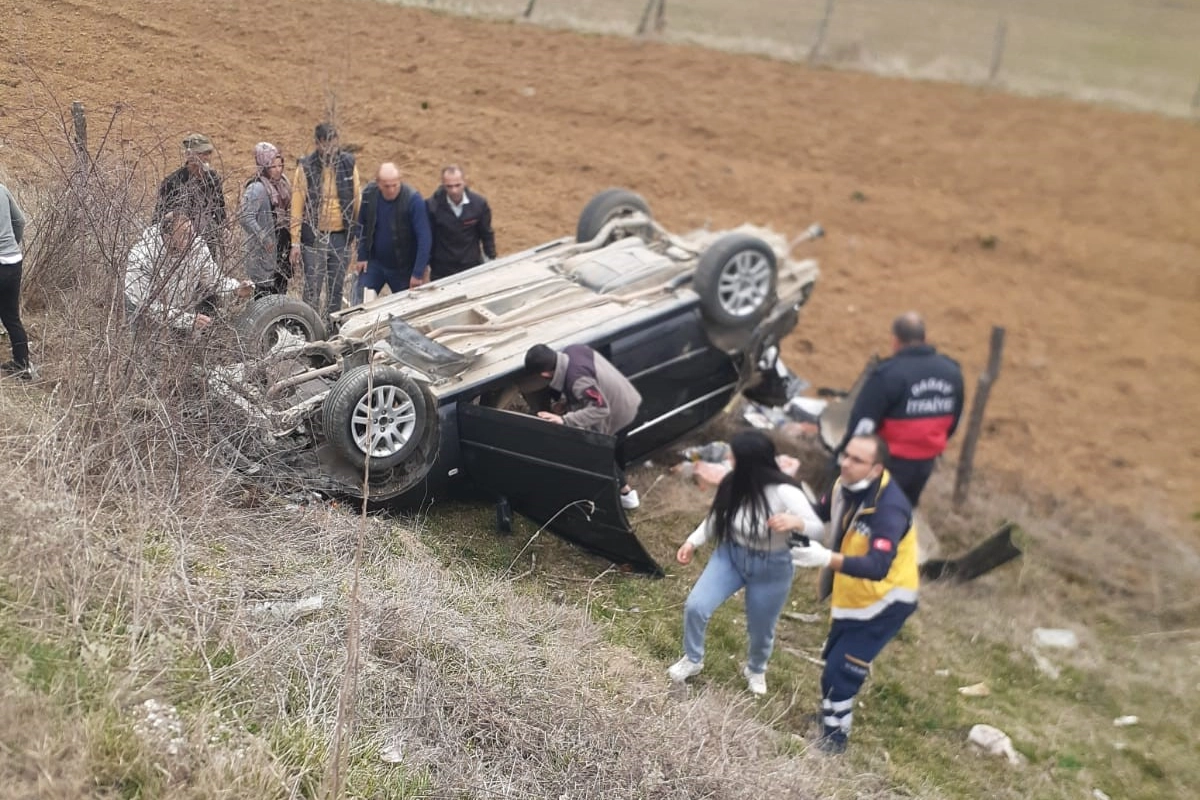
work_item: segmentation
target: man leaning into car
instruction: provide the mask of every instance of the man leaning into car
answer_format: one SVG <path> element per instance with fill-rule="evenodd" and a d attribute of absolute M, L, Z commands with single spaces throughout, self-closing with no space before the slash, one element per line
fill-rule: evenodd
<path fill-rule="evenodd" d="M 571 345 L 558 352 L 544 344 L 536 344 L 528 350 L 525 357 L 526 371 L 548 380 L 551 392 L 561 399 L 553 411 L 538 411 L 538 417 L 554 423 L 616 436 L 615 456 L 621 483 L 621 506 L 629 510 L 639 506 L 638 494 L 624 480 L 624 440 L 640 408 L 641 396 L 631 382 L 600 354 L 587 345 Z"/>

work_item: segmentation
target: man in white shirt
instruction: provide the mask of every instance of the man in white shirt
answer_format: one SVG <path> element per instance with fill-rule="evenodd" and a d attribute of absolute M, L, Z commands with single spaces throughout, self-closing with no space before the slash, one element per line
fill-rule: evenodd
<path fill-rule="evenodd" d="M 253 290 L 253 283 L 222 275 L 203 240 L 198 237 L 188 217 L 180 212 L 168 212 L 159 223 L 148 226 L 129 254 L 125 274 L 125 291 L 128 312 L 133 319 L 153 319 L 175 329 L 200 330 L 211 325 L 216 302 L 224 295 L 249 296 Z"/>

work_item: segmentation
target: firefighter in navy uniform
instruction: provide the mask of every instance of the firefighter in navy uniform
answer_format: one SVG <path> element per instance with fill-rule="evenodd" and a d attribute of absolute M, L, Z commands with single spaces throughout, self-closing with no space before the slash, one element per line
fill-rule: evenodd
<path fill-rule="evenodd" d="M 916 312 L 908 312 L 896 318 L 892 326 L 893 355 L 879 363 L 868 378 L 852 407 L 845 439 L 836 451 L 842 452 L 848 440 L 854 435 L 877 433 L 887 443 L 890 453 L 887 469 L 915 507 L 940 455 L 958 426 L 964 403 L 964 387 L 961 369 L 956 362 L 925 343 L 925 324 Z"/>
<path fill-rule="evenodd" d="M 821 597 L 831 597 L 831 627 L 822 653 L 826 663 L 821 678 L 822 705 L 821 709 L 822 735 L 816 744 L 821 751 L 835 754 L 844 752 L 851 727 L 854 700 L 870 671 L 871 663 L 917 608 L 919 581 L 917 535 L 910 502 L 884 466 L 888 456 L 887 443 L 877 435 L 852 436 L 840 456 L 840 475 L 829 495 L 816 507 L 817 514 L 830 523 L 830 548 L 815 542 L 791 548 L 794 566 L 821 569 Z"/>

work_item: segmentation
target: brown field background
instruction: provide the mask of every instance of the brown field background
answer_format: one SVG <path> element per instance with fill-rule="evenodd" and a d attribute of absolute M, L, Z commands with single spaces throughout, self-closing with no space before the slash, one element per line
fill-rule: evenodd
<path fill-rule="evenodd" d="M 582 203 L 598 189 L 621 184 L 643 193 L 669 228 L 758 222 L 794 234 L 818 219 L 830 235 L 810 250 L 822 261 L 823 278 L 786 351 L 790 365 L 818 385 L 848 385 L 870 352 L 886 348 L 888 322 L 899 310 L 923 310 L 934 342 L 962 361 L 971 383 L 984 362 L 990 326 L 1004 324 L 1009 334 L 1004 371 L 993 395 L 978 464 L 1017 488 L 1125 507 L 1153 521 L 1193 514 L 1200 505 L 1200 428 L 1193 419 L 1200 382 L 1200 180 L 1200 130 L 1185 121 L 942 83 L 905 81 L 664 42 L 578 34 L 531 25 L 501 24 L 367 2 L 265 0 L 255 4 L 64 0 L 30 3 L 0 0 L 0 163 L 14 186 L 37 184 L 46 155 L 61 144 L 60 121 L 73 99 L 86 103 L 94 145 L 159 154 L 146 163 L 148 186 L 177 163 L 177 142 L 193 128 L 213 136 L 231 196 L 250 170 L 253 143 L 271 139 L 293 159 L 309 149 L 312 127 L 334 103 L 344 141 L 358 143 L 364 174 L 384 159 L 401 160 L 417 189 L 432 191 L 440 164 L 457 160 L 492 203 L 502 253 L 570 232 Z M 633 10 L 635 25 L 642 3 L 604 4 Z"/>

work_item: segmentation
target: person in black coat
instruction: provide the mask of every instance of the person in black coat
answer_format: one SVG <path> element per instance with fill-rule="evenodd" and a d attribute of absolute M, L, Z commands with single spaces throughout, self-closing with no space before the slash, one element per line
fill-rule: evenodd
<path fill-rule="evenodd" d="M 433 245 L 430 260 L 432 279 L 437 280 L 466 270 L 496 257 L 495 237 L 492 226 L 491 211 L 486 198 L 467 187 L 462 169 L 456 165 L 448 165 L 441 172 L 441 185 L 427 201 L 427 210 L 433 234 Z"/>

